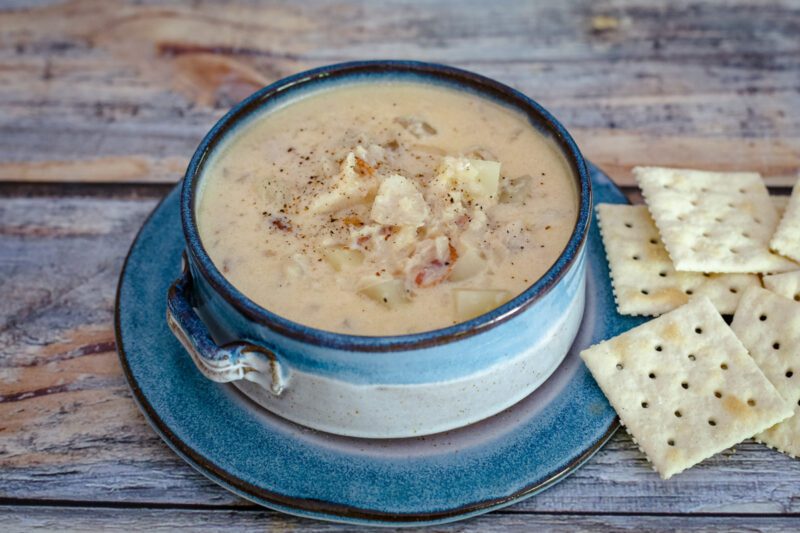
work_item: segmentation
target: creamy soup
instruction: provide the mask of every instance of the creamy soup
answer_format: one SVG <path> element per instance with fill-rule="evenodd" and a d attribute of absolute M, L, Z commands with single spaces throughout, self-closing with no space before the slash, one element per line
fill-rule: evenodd
<path fill-rule="evenodd" d="M 364 82 L 322 90 L 250 120 L 226 140 L 204 170 L 197 202 L 197 221 L 202 243 L 216 266 L 235 287 L 264 308 L 296 322 L 324 330 L 359 335 L 391 335 L 425 331 L 453 325 L 493 309 L 527 289 L 555 262 L 567 243 L 576 221 L 578 201 L 574 178 L 564 157 L 551 140 L 532 127 L 524 115 L 486 99 L 449 88 L 414 82 Z"/>

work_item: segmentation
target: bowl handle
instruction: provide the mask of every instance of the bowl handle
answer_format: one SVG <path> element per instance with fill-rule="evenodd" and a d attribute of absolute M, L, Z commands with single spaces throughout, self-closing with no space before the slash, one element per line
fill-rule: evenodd
<path fill-rule="evenodd" d="M 170 287 L 167 298 L 167 324 L 190 355 L 198 368 L 206 377 L 216 382 L 229 382 L 244 379 L 255 383 L 274 394 L 279 396 L 286 386 L 286 378 L 281 364 L 273 351 L 251 343 L 238 341 L 219 346 L 212 338 L 206 326 L 197 314 L 192 303 L 192 278 L 185 259 L 182 274 Z"/>

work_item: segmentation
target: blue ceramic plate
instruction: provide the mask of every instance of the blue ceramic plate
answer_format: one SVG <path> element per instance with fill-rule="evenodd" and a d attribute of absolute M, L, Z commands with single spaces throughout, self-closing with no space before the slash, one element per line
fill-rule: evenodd
<path fill-rule="evenodd" d="M 116 334 L 121 363 L 134 396 L 149 423 L 174 451 L 200 472 L 232 492 L 261 505 L 298 516 L 352 523 L 380 525 L 422 525 L 458 520 L 507 506 L 557 483 L 591 457 L 619 428 L 615 413 L 577 355 L 581 349 L 638 325 L 643 320 L 617 315 L 597 223 L 593 224 L 588 239 L 587 304 L 581 329 L 566 360 L 544 385 L 516 406 L 472 426 L 432 436 L 392 440 L 374 440 L 340 437 L 307 429 L 265 412 L 240 394 L 233 386 L 214 383 L 204 378 L 165 324 L 165 303 L 168 286 L 178 276 L 184 243 L 179 214 L 179 187 L 175 188 L 151 214 L 132 246 L 120 278 L 116 312 Z M 626 203 L 625 197 L 610 179 L 590 164 L 595 202 Z"/>

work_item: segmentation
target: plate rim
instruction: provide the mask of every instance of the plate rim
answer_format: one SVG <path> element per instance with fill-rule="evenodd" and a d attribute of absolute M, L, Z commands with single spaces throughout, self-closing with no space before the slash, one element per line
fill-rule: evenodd
<path fill-rule="evenodd" d="M 114 309 L 114 330 L 118 355 L 125 379 L 135 403 L 149 425 L 167 446 L 194 469 L 212 481 L 238 496 L 261 506 L 295 516 L 349 524 L 394 527 L 408 527 L 449 523 L 493 511 L 511 505 L 545 490 L 556 484 L 577 470 L 604 446 L 621 426 L 618 415 L 613 418 L 603 434 L 580 454 L 546 478 L 527 485 L 505 496 L 481 500 L 436 512 L 407 513 L 385 512 L 309 498 L 297 498 L 276 493 L 254 485 L 230 474 L 201 453 L 188 445 L 170 429 L 150 403 L 138 384 L 129 365 L 122 333 L 121 316 L 121 290 L 133 251 L 142 233 L 162 206 L 176 191 L 180 192 L 183 180 L 180 180 L 154 207 L 143 222 L 132 241 L 118 278 Z M 617 184 L 604 172 L 587 160 L 590 175 L 597 174 L 616 190 L 622 192 Z"/>

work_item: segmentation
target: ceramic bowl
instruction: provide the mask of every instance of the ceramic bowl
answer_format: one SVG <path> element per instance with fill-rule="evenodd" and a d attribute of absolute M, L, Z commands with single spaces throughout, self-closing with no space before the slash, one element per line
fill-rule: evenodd
<path fill-rule="evenodd" d="M 374 61 L 339 64 L 307 71 L 279 81 L 253 94 L 226 114 L 203 139 L 187 169 L 181 194 L 181 215 L 186 246 L 184 271 L 168 292 L 167 321 L 200 370 L 210 380 L 232 383 L 259 405 L 300 425 L 340 435 L 369 438 L 398 438 L 431 434 L 478 422 L 518 402 L 544 382 L 563 360 L 579 328 L 585 301 L 585 243 L 590 219 L 591 185 L 583 157 L 567 131 L 539 104 L 517 91 L 486 77 L 442 65 L 402 61 Z M 309 93 L 345 83 L 365 83 L 400 79 L 442 85 L 492 100 L 526 114 L 532 125 L 553 138 L 572 170 L 579 203 L 578 217 L 566 247 L 551 268 L 527 290 L 495 310 L 457 325 L 421 333 L 393 336 L 354 336 L 315 329 L 282 317 L 254 303 L 232 285 L 211 261 L 200 240 L 195 218 L 196 195 L 209 157 L 238 127 L 258 113 L 260 120 L 269 120 L 269 110 Z"/>

